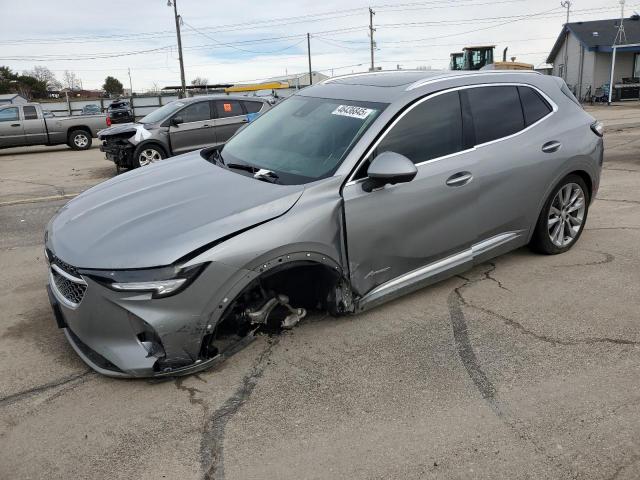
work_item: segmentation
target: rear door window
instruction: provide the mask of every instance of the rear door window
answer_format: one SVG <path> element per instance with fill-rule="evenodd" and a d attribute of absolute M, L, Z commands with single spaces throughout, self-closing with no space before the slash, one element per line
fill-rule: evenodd
<path fill-rule="evenodd" d="M 35 107 L 33 106 L 24 106 L 23 109 L 24 119 L 27 120 L 33 120 L 38 118 L 37 111 Z"/>
<path fill-rule="evenodd" d="M 402 154 L 416 164 L 464 150 L 461 106 L 458 92 L 454 91 L 433 97 L 416 106 L 405 115 L 387 134 L 376 149 L 376 155 L 386 151 Z"/>
<path fill-rule="evenodd" d="M 178 113 L 178 116 L 181 116 L 184 123 L 189 123 L 203 121 L 211 119 L 211 115 L 210 104 L 208 101 L 201 101 L 196 103 L 195 103 L 188 106 Z"/>
<path fill-rule="evenodd" d="M 477 145 L 512 135 L 525 128 L 524 118 L 517 88 L 513 86 L 490 86 L 465 89 L 461 92 L 467 97 L 472 115 Z"/>
<path fill-rule="evenodd" d="M 218 118 L 225 118 L 239 116 L 244 114 L 240 102 L 236 100 L 216 100 L 215 103 L 216 113 Z"/>
<path fill-rule="evenodd" d="M 531 125 L 551 113 L 552 109 L 546 100 L 535 90 L 529 87 L 520 87 L 519 85 L 518 89 L 525 119 L 526 126 Z"/>
<path fill-rule="evenodd" d="M 19 115 L 18 108 L 16 107 L 12 107 L 10 108 L 1 109 L 0 112 L 0 122 L 18 121 L 19 119 Z"/>
<path fill-rule="evenodd" d="M 255 113 L 259 112 L 263 105 L 263 103 L 254 101 L 244 101 L 243 103 L 246 110 L 246 113 L 250 114 L 251 113 Z"/>

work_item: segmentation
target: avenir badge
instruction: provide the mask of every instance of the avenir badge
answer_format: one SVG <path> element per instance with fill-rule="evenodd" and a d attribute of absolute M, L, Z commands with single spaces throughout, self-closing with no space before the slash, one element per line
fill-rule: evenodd
<path fill-rule="evenodd" d="M 344 116 L 361 119 L 364 119 L 375 110 L 358 106 L 340 105 L 331 113 L 334 115 L 339 115 Z"/>

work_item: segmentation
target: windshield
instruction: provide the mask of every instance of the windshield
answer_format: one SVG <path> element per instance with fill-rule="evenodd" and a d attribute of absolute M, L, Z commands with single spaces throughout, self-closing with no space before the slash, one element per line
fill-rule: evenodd
<path fill-rule="evenodd" d="M 333 174 L 351 148 L 386 106 L 386 104 L 345 100 L 326 99 L 300 96 L 293 96 L 266 113 L 237 134 L 225 145 L 221 153 L 223 160 L 226 164 L 240 163 L 275 172 L 280 183 L 293 184 L 303 183 L 327 177 Z"/>
<path fill-rule="evenodd" d="M 171 115 L 176 112 L 186 104 L 180 101 L 173 101 L 155 110 L 141 119 L 138 123 L 155 123 L 163 120 L 167 117 Z"/>

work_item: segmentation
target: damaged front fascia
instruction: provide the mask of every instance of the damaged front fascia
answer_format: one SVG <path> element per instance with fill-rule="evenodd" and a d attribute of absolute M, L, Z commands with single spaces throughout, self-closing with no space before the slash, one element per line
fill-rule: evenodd
<path fill-rule="evenodd" d="M 143 124 L 135 124 L 131 125 L 113 126 L 98 133 L 98 138 L 104 142 L 100 150 L 113 155 L 117 158 L 117 163 L 124 164 L 128 163 L 130 157 L 133 153 L 133 149 L 141 142 L 148 139 L 152 136 Z"/>

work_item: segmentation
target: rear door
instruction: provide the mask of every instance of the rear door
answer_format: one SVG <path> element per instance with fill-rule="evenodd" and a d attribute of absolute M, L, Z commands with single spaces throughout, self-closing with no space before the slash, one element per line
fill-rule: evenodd
<path fill-rule="evenodd" d="M 172 151 L 174 155 L 200 149 L 212 145 L 216 144 L 216 138 L 210 103 L 207 99 L 189 104 L 185 107 L 177 112 L 174 117 L 181 117 L 182 123 L 175 125 L 170 125 L 169 132 Z"/>
<path fill-rule="evenodd" d="M 217 143 L 225 143 L 241 126 L 249 121 L 240 101 L 236 100 L 230 100 L 222 99 L 213 101 L 214 107 L 216 112 L 215 127 Z"/>
<path fill-rule="evenodd" d="M 43 118 L 35 106 L 31 105 L 21 106 L 23 117 L 24 135 L 25 145 L 39 145 L 47 143 L 47 136 Z"/>
<path fill-rule="evenodd" d="M 553 112 L 552 107 L 542 95 L 532 87 L 511 85 L 492 85 L 469 88 L 461 91 L 463 102 L 467 103 L 473 119 L 478 166 L 477 177 L 479 184 L 478 209 L 479 227 L 479 241 L 500 236 L 505 238 L 504 249 L 509 249 L 511 242 L 521 243 L 537 218 L 538 204 L 549 182 L 549 172 L 555 169 L 545 162 L 554 162 L 560 159 L 557 152 L 545 153 L 541 150 L 547 141 L 555 140 L 548 135 L 553 135 L 545 125 L 545 118 Z M 486 254 L 496 255 L 495 251 Z"/>
<path fill-rule="evenodd" d="M 0 109 L 0 147 L 6 147 L 21 146 L 25 144 L 23 123 L 20 116 L 19 106 L 12 106 L 10 107 L 5 107 Z"/>

